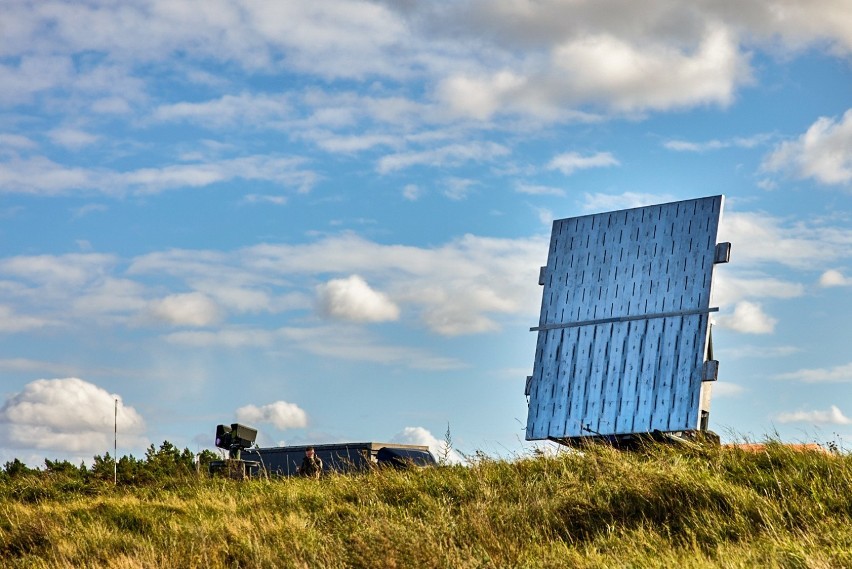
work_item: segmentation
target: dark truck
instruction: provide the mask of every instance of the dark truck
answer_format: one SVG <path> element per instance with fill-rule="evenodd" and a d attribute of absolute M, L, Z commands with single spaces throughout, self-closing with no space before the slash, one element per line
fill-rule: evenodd
<path fill-rule="evenodd" d="M 436 461 L 427 446 L 389 443 L 367 442 L 363 443 L 345 443 L 244 449 L 240 458 L 246 461 L 260 463 L 261 467 L 271 476 L 293 476 L 297 474 L 308 447 L 312 445 L 318 457 L 322 460 L 324 474 L 332 472 L 344 473 L 370 470 L 375 467 L 386 466 L 397 468 L 422 467 L 435 465 Z"/>

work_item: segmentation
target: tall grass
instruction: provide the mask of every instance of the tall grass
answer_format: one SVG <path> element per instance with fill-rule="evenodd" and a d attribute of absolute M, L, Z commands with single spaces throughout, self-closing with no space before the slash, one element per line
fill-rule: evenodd
<path fill-rule="evenodd" d="M 624 453 L 605 447 L 589 447 L 578 453 L 503 461 L 479 457 L 474 464 L 412 471 L 379 471 L 362 475 L 330 476 L 318 481 L 304 479 L 236 481 L 198 477 L 171 479 L 155 486 L 114 487 L 107 483 L 75 484 L 58 477 L 13 479 L 0 484 L 0 562 L 5 567 L 625 567 L 852 567 L 852 457 L 796 452 L 780 444 L 770 444 L 764 454 L 714 447 L 687 450 L 654 446 L 640 452 Z"/>

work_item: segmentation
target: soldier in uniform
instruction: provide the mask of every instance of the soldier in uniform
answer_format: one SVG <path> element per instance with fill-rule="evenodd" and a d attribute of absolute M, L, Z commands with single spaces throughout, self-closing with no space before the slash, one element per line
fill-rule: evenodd
<path fill-rule="evenodd" d="M 317 456 L 316 456 L 314 447 L 306 447 L 305 454 L 302 463 L 298 470 L 298 473 L 303 476 L 311 478 L 319 479 L 323 469 L 323 464 L 321 459 Z"/>

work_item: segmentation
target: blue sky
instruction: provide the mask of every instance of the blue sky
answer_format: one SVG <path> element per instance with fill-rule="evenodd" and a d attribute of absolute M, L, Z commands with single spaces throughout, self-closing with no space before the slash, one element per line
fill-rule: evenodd
<path fill-rule="evenodd" d="M 8 2 L 0 15 L 0 333 L 0 460 L 87 459 L 112 449 L 113 401 L 119 399 L 119 453 L 141 455 L 148 444 L 167 440 L 197 452 L 211 446 L 215 424 L 238 421 L 259 427 L 261 444 L 378 440 L 437 444 L 448 426 L 460 451 L 511 454 L 525 451 L 525 375 L 531 374 L 541 290 L 536 283 L 553 219 L 722 193 L 727 201 L 719 239 L 733 242 L 732 263 L 716 270 L 714 344 L 721 368 L 711 410 L 711 428 L 728 438 L 778 433 L 785 440 L 852 441 L 852 302 L 852 6 L 842 1 L 681 2 L 470 0 L 422 3 L 329 0 L 325 2 Z"/>

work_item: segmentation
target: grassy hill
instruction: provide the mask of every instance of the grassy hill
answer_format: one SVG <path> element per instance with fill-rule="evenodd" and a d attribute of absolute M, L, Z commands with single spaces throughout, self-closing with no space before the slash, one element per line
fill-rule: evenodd
<path fill-rule="evenodd" d="M 100 480 L 81 480 L 62 473 L 8 477 L 0 480 L 0 564 L 5 567 L 721 567 L 852 567 L 852 459 L 848 455 L 796 452 L 780 444 L 770 444 L 760 453 L 715 447 L 688 450 L 661 446 L 627 454 L 605 447 L 591 447 L 577 453 L 499 461 L 480 456 L 469 466 L 452 466 L 408 472 L 384 471 L 348 476 L 331 476 L 318 481 L 300 479 L 236 481 L 195 476 L 171 477 L 151 483 L 116 486 Z"/>

